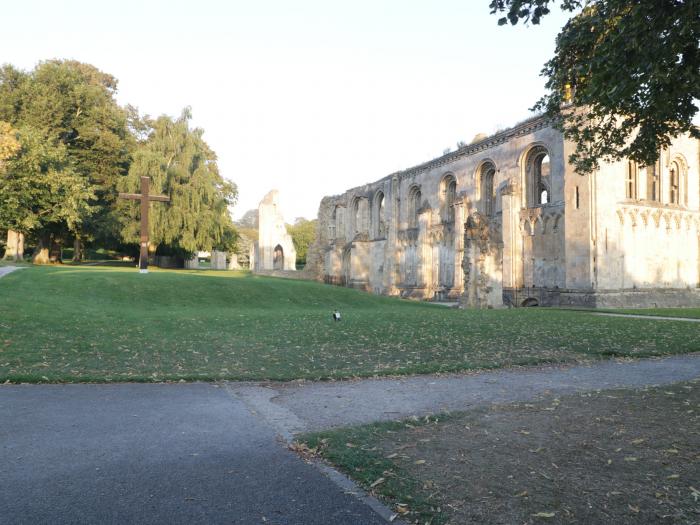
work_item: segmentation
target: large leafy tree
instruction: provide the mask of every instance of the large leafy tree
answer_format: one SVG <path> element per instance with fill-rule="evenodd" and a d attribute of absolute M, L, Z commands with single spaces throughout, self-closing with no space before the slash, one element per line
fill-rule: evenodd
<path fill-rule="evenodd" d="M 17 127 L 22 145 L 20 157 L 8 164 L 5 183 L 14 192 L 5 204 L 16 206 L 12 213 L 25 215 L 13 221 L 23 226 L 23 233 L 33 233 L 38 241 L 37 262 L 45 262 L 47 257 L 47 238 L 64 239 L 74 236 L 78 255 L 82 239 L 89 239 L 119 231 L 108 223 L 109 211 L 116 195 L 117 180 L 126 174 L 132 149 L 135 142 L 127 127 L 127 112 L 118 106 L 114 98 L 117 82 L 113 77 L 88 64 L 72 61 L 52 60 L 40 63 L 30 74 L 5 65 L 0 71 L 0 120 L 5 120 Z M 36 193 L 42 191 L 51 193 L 44 199 L 37 199 Z M 35 203 L 29 207 L 18 205 L 26 202 Z M 46 209 L 37 209 L 37 205 L 46 205 Z"/>
<path fill-rule="evenodd" d="M 555 55 L 545 64 L 542 74 L 547 80 L 548 93 L 539 100 L 534 107 L 556 119 L 565 136 L 574 142 L 577 148 L 570 158 L 579 172 L 585 173 L 594 170 L 600 161 L 616 160 L 628 157 L 642 164 L 653 164 L 674 136 L 685 133 L 700 139 L 700 131 L 693 123 L 700 92 L 700 3 L 694 0 L 493 0 L 489 3 L 493 13 L 505 13 L 499 24 L 526 22 L 537 24 L 557 4 L 566 11 L 581 11 L 568 21 L 557 38 Z"/>
<path fill-rule="evenodd" d="M 154 120 L 144 119 L 151 131 L 146 138 L 137 148 L 127 177 L 120 182 L 121 191 L 135 192 L 139 190 L 140 176 L 151 177 L 151 193 L 163 193 L 170 196 L 170 203 L 152 205 L 149 218 L 151 250 L 186 257 L 199 250 L 213 250 L 231 251 L 235 246 L 236 234 L 229 210 L 237 198 L 237 189 L 235 184 L 224 179 L 219 172 L 215 154 L 202 138 L 203 131 L 197 128 L 191 129 L 189 125 L 191 114 L 187 108 L 177 120 L 164 115 Z M 120 201 L 116 211 L 122 218 L 122 233 L 126 241 L 137 242 L 139 225 L 139 207 L 128 201 Z"/>
<path fill-rule="evenodd" d="M 83 218 L 90 213 L 90 201 L 94 196 L 84 179 L 77 175 L 71 165 L 65 146 L 59 142 L 50 140 L 40 131 L 24 126 L 18 130 L 20 150 L 6 162 L 0 176 L 0 193 L 3 197 L 0 201 L 0 224 L 15 235 L 15 239 L 36 232 L 39 249 L 35 253 L 35 262 L 42 263 L 48 262 L 48 251 L 52 235 L 60 235 L 64 228 L 75 231 Z"/>

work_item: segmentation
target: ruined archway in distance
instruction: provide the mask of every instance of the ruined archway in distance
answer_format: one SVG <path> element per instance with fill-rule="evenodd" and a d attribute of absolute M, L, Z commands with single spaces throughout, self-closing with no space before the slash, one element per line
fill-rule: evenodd
<path fill-rule="evenodd" d="M 284 270 L 284 251 L 281 245 L 277 244 L 275 247 L 273 253 L 273 270 Z"/>

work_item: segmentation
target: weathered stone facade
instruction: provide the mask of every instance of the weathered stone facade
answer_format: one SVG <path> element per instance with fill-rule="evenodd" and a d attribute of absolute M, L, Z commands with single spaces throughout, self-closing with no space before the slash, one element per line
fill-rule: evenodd
<path fill-rule="evenodd" d="M 567 160 L 574 146 L 540 116 L 428 162 L 320 201 L 317 241 L 311 250 L 316 278 L 332 284 L 355 287 L 376 293 L 432 300 L 454 300 L 469 308 L 530 305 L 661 306 L 700 304 L 700 273 L 699 250 L 700 210 L 699 142 L 687 137 L 676 138 L 654 167 L 642 168 L 629 161 L 607 164 L 591 175 L 578 175 Z"/>
<path fill-rule="evenodd" d="M 277 190 L 271 190 L 261 201 L 258 208 L 258 228 L 259 238 L 253 245 L 250 252 L 250 267 L 256 271 L 294 271 L 296 267 L 296 251 L 291 237 L 287 232 L 283 216 L 279 207 L 279 196 Z"/>

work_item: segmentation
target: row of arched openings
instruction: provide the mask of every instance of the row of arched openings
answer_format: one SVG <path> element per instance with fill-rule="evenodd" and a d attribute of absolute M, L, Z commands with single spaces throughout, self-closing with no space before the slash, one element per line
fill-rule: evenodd
<path fill-rule="evenodd" d="M 525 160 L 525 199 L 528 207 L 549 204 L 552 196 L 549 151 L 543 146 L 539 145 L 530 149 Z M 373 198 L 370 213 L 369 202 L 367 198 L 358 197 L 354 199 L 351 210 L 352 230 L 354 235 L 366 233 L 378 238 L 386 236 L 385 196 L 383 191 L 378 191 Z M 491 161 L 484 161 L 477 170 L 478 188 L 481 212 L 485 215 L 492 216 L 497 212 L 495 179 L 497 171 L 495 164 Z M 454 174 L 446 174 L 440 182 L 441 216 L 442 222 L 453 223 L 455 219 L 454 205 L 457 194 L 457 182 Z M 418 218 L 422 205 L 422 195 L 420 186 L 412 185 L 408 192 L 406 210 L 408 228 L 418 228 Z M 673 199 L 677 199 L 680 191 L 680 182 L 671 182 Z M 331 238 L 335 238 L 336 222 L 336 210 L 334 210 L 331 219 Z M 672 176 L 672 181 L 678 179 L 680 175 Z M 635 191 L 628 185 L 628 193 Z"/>
<path fill-rule="evenodd" d="M 687 184 L 685 164 L 680 159 L 676 158 L 669 164 L 667 186 L 667 191 L 663 192 L 663 184 L 659 162 L 649 166 L 639 166 L 635 161 L 629 160 L 627 166 L 625 185 L 625 198 L 636 200 L 642 198 L 639 189 L 639 181 L 643 179 L 646 186 L 645 200 L 661 203 L 666 202 L 673 205 L 687 206 Z"/>

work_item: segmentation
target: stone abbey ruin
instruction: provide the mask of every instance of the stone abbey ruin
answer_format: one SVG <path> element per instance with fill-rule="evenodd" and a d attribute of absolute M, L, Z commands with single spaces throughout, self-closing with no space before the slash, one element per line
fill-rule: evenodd
<path fill-rule="evenodd" d="M 678 136 L 654 166 L 639 166 L 630 161 L 604 164 L 594 174 L 578 175 L 567 160 L 574 147 L 544 117 L 537 117 L 430 161 L 321 201 L 314 257 L 308 268 L 318 280 L 382 294 L 442 301 L 458 301 L 462 306 L 483 307 L 546 305 L 599 306 L 687 306 L 700 304 L 700 211 L 699 140 Z"/>

